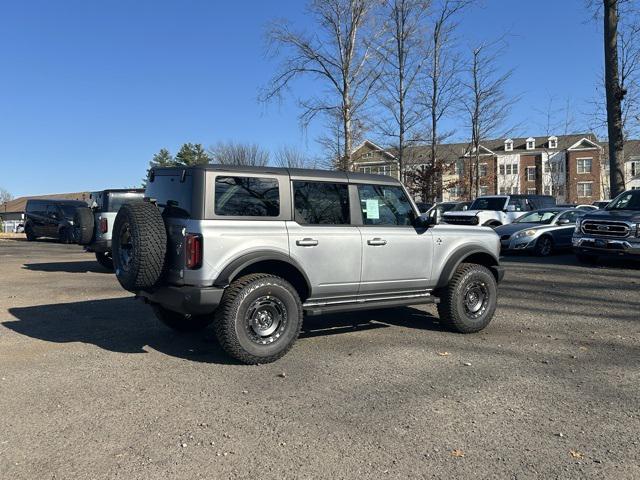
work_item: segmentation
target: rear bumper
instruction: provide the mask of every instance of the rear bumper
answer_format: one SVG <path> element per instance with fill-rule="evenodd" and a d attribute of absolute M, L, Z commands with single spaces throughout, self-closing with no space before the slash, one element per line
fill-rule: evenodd
<path fill-rule="evenodd" d="M 219 305 L 225 289 L 213 287 L 169 286 L 158 287 L 158 288 L 151 292 L 142 291 L 136 293 L 136 298 L 141 298 L 147 303 L 159 304 L 165 308 L 179 313 L 186 314 L 200 315 L 212 313 Z"/>
<path fill-rule="evenodd" d="M 110 239 L 108 240 L 102 240 L 96 241 L 85 247 L 85 250 L 91 252 L 97 252 L 102 253 L 111 251 L 112 243 Z"/>

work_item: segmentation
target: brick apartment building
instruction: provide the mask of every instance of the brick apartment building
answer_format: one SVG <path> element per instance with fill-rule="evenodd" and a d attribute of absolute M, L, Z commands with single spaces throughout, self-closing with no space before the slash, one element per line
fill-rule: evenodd
<path fill-rule="evenodd" d="M 481 195 L 519 193 L 554 195 L 559 203 L 572 203 L 585 204 L 608 197 L 608 186 L 607 145 L 598 141 L 595 135 L 590 133 L 556 136 L 496 139 L 483 142 L 480 147 L 479 158 L 479 190 Z M 442 200 L 457 200 L 470 198 L 467 188 L 470 169 L 476 156 L 466 143 L 439 145 L 439 154 L 445 168 L 442 178 Z M 398 162 L 393 150 L 386 150 L 369 141 L 364 141 L 353 153 L 353 170 L 390 175 L 398 178 Z M 640 141 L 632 140 L 625 143 L 625 151 L 627 188 L 640 188 Z M 407 170 L 424 165 L 429 157 L 429 147 L 417 146 L 408 149 L 405 159 Z"/>

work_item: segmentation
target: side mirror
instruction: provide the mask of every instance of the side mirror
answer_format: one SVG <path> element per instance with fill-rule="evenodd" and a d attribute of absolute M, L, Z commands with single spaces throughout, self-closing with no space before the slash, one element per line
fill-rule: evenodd
<path fill-rule="evenodd" d="M 436 219 L 429 215 L 423 214 L 416 218 L 416 227 L 423 228 L 427 228 L 436 224 Z"/>
<path fill-rule="evenodd" d="M 570 219 L 564 218 L 562 219 L 561 219 L 556 223 L 559 225 L 564 225 L 573 224 L 576 222 L 571 222 Z"/>

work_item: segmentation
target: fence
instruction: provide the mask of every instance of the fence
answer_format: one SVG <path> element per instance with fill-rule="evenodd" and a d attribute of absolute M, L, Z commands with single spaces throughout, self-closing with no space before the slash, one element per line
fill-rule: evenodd
<path fill-rule="evenodd" d="M 21 220 L 7 220 L 1 221 L 0 219 L 0 232 L 7 233 L 14 233 L 18 232 L 18 225 L 20 225 L 24 222 Z"/>

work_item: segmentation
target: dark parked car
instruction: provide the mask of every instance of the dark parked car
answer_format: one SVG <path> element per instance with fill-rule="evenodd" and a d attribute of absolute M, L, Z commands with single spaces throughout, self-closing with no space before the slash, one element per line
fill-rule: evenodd
<path fill-rule="evenodd" d="M 581 221 L 576 223 L 573 238 L 573 246 L 579 261 L 587 263 L 596 263 L 599 256 L 613 256 L 640 259 L 640 190 L 630 190 L 624 192 L 614 199 L 603 209 L 591 212 L 586 212 Z"/>
<path fill-rule="evenodd" d="M 26 207 L 24 229 L 28 241 L 33 241 L 41 237 L 46 237 L 59 239 L 62 243 L 71 243 L 74 241 L 73 234 L 73 218 L 77 207 L 86 207 L 87 203 L 83 201 L 50 199 L 34 199 L 27 201 Z"/>
<path fill-rule="evenodd" d="M 502 251 L 530 251 L 539 256 L 549 256 L 555 249 L 571 248 L 572 237 L 577 219 L 585 214 L 585 210 L 573 209 L 550 208 L 534 211 L 526 214 L 510 224 L 497 227 L 494 231 L 500 236 Z"/>
<path fill-rule="evenodd" d="M 595 201 L 593 202 L 593 206 L 597 207 L 599 209 L 603 209 L 611 202 L 610 198 L 609 200 Z"/>

